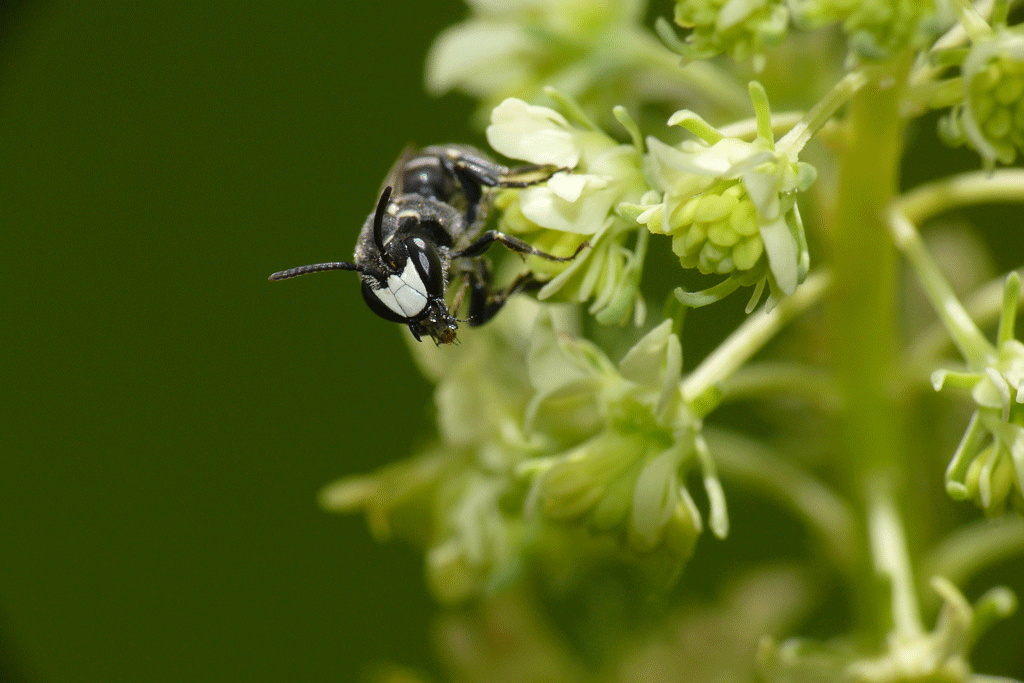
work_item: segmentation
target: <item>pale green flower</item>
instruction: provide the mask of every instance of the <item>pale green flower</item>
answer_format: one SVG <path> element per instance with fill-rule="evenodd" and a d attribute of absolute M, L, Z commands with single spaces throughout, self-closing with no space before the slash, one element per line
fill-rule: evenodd
<path fill-rule="evenodd" d="M 487 131 L 489 145 L 505 156 L 535 164 L 552 164 L 568 170 L 556 174 L 545 183 L 499 194 L 494 205 L 503 212 L 498 224 L 506 231 L 523 235 L 537 248 L 559 255 L 572 254 L 586 240 L 591 244 L 570 263 L 556 263 L 538 258 L 529 259 L 532 272 L 548 281 L 538 294 L 540 300 L 590 302 L 590 311 L 603 323 L 625 323 L 631 315 L 640 322 L 645 311 L 638 294 L 647 237 L 634 239 L 637 226 L 616 214 L 616 207 L 623 202 L 635 202 L 647 189 L 641 168 L 641 154 L 635 145 L 622 145 L 575 112 L 576 126 L 555 110 L 509 98 L 494 109 Z"/>
<path fill-rule="evenodd" d="M 340 512 L 365 511 L 372 528 L 381 539 L 395 533 L 426 548 L 426 574 L 434 595 L 444 602 L 461 602 L 515 575 L 528 549 L 547 533 L 570 533 L 583 523 L 593 531 L 619 540 L 630 553 L 657 551 L 672 577 L 690 555 L 705 521 L 685 486 L 685 475 L 692 467 L 701 471 L 710 505 L 710 526 L 720 538 L 728 532 L 725 502 L 712 460 L 700 434 L 700 421 L 683 401 L 681 385 L 682 351 L 669 319 L 647 334 L 616 364 L 590 343 L 557 330 L 551 309 L 524 298 L 509 303 L 510 310 L 453 349 L 416 345 L 423 370 L 440 381 L 435 396 L 442 442 L 418 457 L 390 465 L 372 474 L 346 478 L 326 488 L 321 499 L 326 508 Z M 557 329 L 568 327 L 564 318 Z"/>
<path fill-rule="evenodd" d="M 711 506 L 711 527 L 721 537 L 728 531 L 725 504 L 715 470 L 700 433 L 700 423 L 683 400 L 681 390 L 682 349 L 669 320 L 650 331 L 616 365 L 589 342 L 559 334 L 544 315 L 538 320 L 527 368 L 536 392 L 527 410 L 527 428 L 562 437 L 566 448 L 557 454 L 523 464 L 523 471 L 533 476 L 530 504 L 546 519 L 557 521 L 583 520 L 597 532 L 615 534 L 637 551 L 648 551 L 670 542 L 680 562 L 688 558 L 703 525 L 701 516 L 683 481 L 686 470 L 695 465 L 702 470 Z"/>
<path fill-rule="evenodd" d="M 547 107 L 532 105 L 511 97 L 494 108 L 486 133 L 489 145 L 504 156 L 534 164 L 550 164 L 567 169 L 543 183 L 510 193 L 518 198 L 518 209 L 524 218 L 537 227 L 592 236 L 599 232 L 616 203 L 640 196 L 644 189 L 639 153 L 634 146 L 621 144 L 594 126 L 586 128 L 570 124 L 563 115 Z"/>
<path fill-rule="evenodd" d="M 433 44 L 427 60 L 427 87 L 432 93 L 439 94 L 456 89 L 480 99 L 482 110 L 487 111 L 509 96 L 533 101 L 546 86 L 551 86 L 586 104 L 591 111 L 610 111 L 615 104 L 631 104 L 640 99 L 649 79 L 639 78 L 637 74 L 654 66 L 664 68 L 654 56 L 662 48 L 640 25 L 647 4 L 642 0 L 627 0 L 620 2 L 594 2 L 590 0 L 511 0 L 507 2 L 469 0 L 470 18 L 445 30 Z"/>
<path fill-rule="evenodd" d="M 744 285 L 757 285 L 753 304 L 765 283 L 771 286 L 773 300 L 793 292 L 809 271 L 809 257 L 796 197 L 810 186 L 816 176 L 813 167 L 798 161 L 795 151 L 776 148 L 771 132 L 767 102 L 759 85 L 751 84 L 761 132 L 752 142 L 724 137 L 695 113 L 681 110 L 669 120 L 669 125 L 680 125 L 697 135 L 699 140 L 686 140 L 672 147 L 650 136 L 647 141 L 649 152 L 646 159 L 648 171 L 661 195 L 647 194 L 641 203 L 625 209 L 652 232 L 673 235 L 673 248 L 684 268 L 698 268 L 702 273 L 725 275 L 729 277 L 707 293 L 676 292 L 685 303 L 702 306 Z"/>

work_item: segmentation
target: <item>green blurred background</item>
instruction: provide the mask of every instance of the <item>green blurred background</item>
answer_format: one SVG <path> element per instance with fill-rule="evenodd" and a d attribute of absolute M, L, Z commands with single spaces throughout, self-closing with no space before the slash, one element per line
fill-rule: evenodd
<path fill-rule="evenodd" d="M 427 662 L 430 602 L 422 583 L 421 559 L 410 548 L 373 543 L 361 518 L 329 516 L 317 508 L 316 493 L 327 481 L 402 457 L 432 432 L 429 387 L 415 370 L 396 327 L 368 313 L 350 272 L 272 284 L 266 275 L 293 265 L 350 258 L 355 237 L 392 162 L 406 144 L 468 139 L 469 101 L 430 99 L 421 87 L 424 56 L 436 33 L 466 14 L 461 3 L 370 3 L 317 0 L 260 3 L 51 1 L 0 3 L 0 274 L 3 404 L 0 410 L 0 679 L 29 681 L 354 680 L 367 661 Z"/>

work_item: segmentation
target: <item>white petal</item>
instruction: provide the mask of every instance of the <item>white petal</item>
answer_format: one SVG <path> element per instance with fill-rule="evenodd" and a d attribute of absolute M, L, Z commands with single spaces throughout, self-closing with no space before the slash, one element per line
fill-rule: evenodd
<path fill-rule="evenodd" d="M 579 160 L 580 153 L 568 123 L 560 114 L 548 108 L 529 104 L 516 98 L 508 98 L 494 108 L 486 134 L 489 145 L 504 156 L 537 164 L 552 164 L 567 168 L 574 168 Z"/>
<path fill-rule="evenodd" d="M 649 135 L 647 142 L 649 153 L 656 162 L 656 166 L 660 166 L 679 171 L 701 175 L 716 175 L 713 173 L 709 174 L 706 169 L 697 165 L 694 154 L 685 152 L 664 143 Z M 722 170 L 728 168 L 727 163 Z"/>
<path fill-rule="evenodd" d="M 796 289 L 799 278 L 798 266 L 799 248 L 789 229 L 784 215 L 779 215 L 774 221 L 760 226 L 760 234 L 764 244 L 766 253 L 771 271 L 780 290 L 786 294 L 792 294 Z"/>
<path fill-rule="evenodd" d="M 781 206 L 779 198 L 780 180 L 777 174 L 757 171 L 748 171 L 743 174 L 742 179 L 744 187 L 761 216 L 768 220 L 773 220 L 778 216 Z"/>
<path fill-rule="evenodd" d="M 550 178 L 547 184 L 548 188 L 557 196 L 566 201 L 573 202 L 577 200 L 582 192 L 587 183 L 589 176 L 585 174 L 575 174 L 559 173 Z"/>
<path fill-rule="evenodd" d="M 589 235 L 593 235 L 604 225 L 616 197 L 615 189 L 588 189 L 576 202 L 569 202 L 558 196 L 548 187 L 541 186 L 524 189 L 520 195 L 520 207 L 524 216 L 540 226 L 565 232 Z"/>
<path fill-rule="evenodd" d="M 568 202 L 574 202 L 579 199 L 584 189 L 597 190 L 606 188 L 609 184 L 609 179 L 591 174 L 576 174 L 558 173 L 548 181 L 548 186 L 555 195 Z"/>

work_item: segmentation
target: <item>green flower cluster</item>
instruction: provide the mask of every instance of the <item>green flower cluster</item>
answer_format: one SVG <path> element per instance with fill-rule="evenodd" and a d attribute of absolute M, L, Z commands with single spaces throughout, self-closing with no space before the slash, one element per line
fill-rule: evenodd
<path fill-rule="evenodd" d="M 616 366 L 590 342 L 557 334 L 547 316 L 539 318 L 527 367 L 536 392 L 527 411 L 527 428 L 571 436 L 562 452 L 526 466 L 535 479 L 530 495 L 545 517 L 554 520 L 585 520 L 594 531 L 617 534 L 636 551 L 646 552 L 666 542 L 678 558 L 687 558 L 702 527 L 701 517 L 682 480 L 686 470 L 696 464 L 702 469 L 711 507 L 711 527 L 719 537 L 727 533 L 727 521 L 723 496 L 712 461 L 700 433 L 700 423 L 683 399 L 681 385 L 682 351 L 678 337 L 672 332 L 672 320 L 667 320 L 643 337 Z"/>
<path fill-rule="evenodd" d="M 1020 151 L 1024 151 L 1024 52 L 1024 32 L 1001 28 L 975 42 L 961 65 L 962 99 L 940 122 L 939 130 L 943 140 L 952 145 L 966 144 L 978 151 L 990 169 L 995 163 L 1012 164 Z"/>
<path fill-rule="evenodd" d="M 928 45 L 952 24 L 953 16 L 946 4 L 927 0 L 814 0 L 801 3 L 798 11 L 799 23 L 813 28 L 840 21 L 847 38 L 850 54 L 867 61 L 880 61 L 890 59 L 904 51 L 920 49 Z"/>
<path fill-rule="evenodd" d="M 679 26 L 693 30 L 686 37 L 684 56 L 694 59 L 705 59 L 724 53 L 738 61 L 753 58 L 755 70 L 760 71 L 764 64 L 766 48 L 781 42 L 787 34 L 790 17 L 789 3 L 779 0 L 682 0 L 675 5 L 674 20 Z"/>
<path fill-rule="evenodd" d="M 931 1 L 896 0 L 800 0 L 791 3 L 779 0 L 677 0 L 674 15 L 675 23 L 691 30 L 682 44 L 669 37 L 686 59 L 706 59 L 724 53 L 737 60 L 752 59 L 755 70 L 760 71 L 764 66 L 766 49 L 783 41 L 792 26 L 810 30 L 839 22 L 845 34 L 851 57 L 867 61 L 887 60 L 907 49 L 918 49 L 926 46 L 952 23 L 952 15 L 945 6 Z"/>
<path fill-rule="evenodd" d="M 661 193 L 647 193 L 640 204 L 623 208 L 652 233 L 673 235 L 673 248 L 684 268 L 698 268 L 702 273 L 728 275 L 728 279 L 714 288 L 715 294 L 696 298 L 688 293 L 676 292 L 680 299 L 693 306 L 709 303 L 741 286 L 757 285 L 753 305 L 766 283 L 770 284 L 772 300 L 793 292 L 808 272 L 809 262 L 805 235 L 796 201 L 797 195 L 809 188 L 817 174 L 812 166 L 798 161 L 792 148 L 777 148 L 771 133 L 770 117 L 763 89 L 754 82 L 750 87 L 758 115 L 759 133 L 754 142 L 725 137 L 691 111 L 678 112 L 669 121 L 669 125 L 680 125 L 697 135 L 699 140 L 686 140 L 674 148 L 652 137 L 648 139 L 647 167 Z"/>
<path fill-rule="evenodd" d="M 615 209 L 622 202 L 636 202 L 647 188 L 641 168 L 643 159 L 638 144 L 620 144 L 584 117 L 572 102 L 549 90 L 562 106 L 565 115 L 553 109 L 528 104 L 518 99 L 507 99 L 494 109 L 486 135 L 492 147 L 503 155 L 536 164 L 552 164 L 571 171 L 556 174 L 544 184 L 499 194 L 494 205 L 501 211 L 499 226 L 502 230 L 519 235 L 541 249 L 559 255 L 570 255 L 586 240 L 591 246 L 570 263 L 557 263 L 535 257 L 528 259 L 532 272 L 548 281 L 537 294 L 541 301 L 589 303 L 589 311 L 603 324 L 643 321 L 645 308 L 638 291 L 645 253 L 646 235 L 637 237 L 637 224 L 620 216 Z M 636 128 L 620 107 L 616 113 L 629 128 Z"/>
<path fill-rule="evenodd" d="M 936 391 L 948 386 L 969 390 L 977 408 L 946 473 L 946 488 L 952 497 L 959 500 L 972 500 L 989 516 L 1002 515 L 1008 503 L 1024 514 L 1024 386 L 1024 344 L 1012 337 L 1020 284 L 1019 276 L 1014 272 L 1008 277 L 1004 291 L 1003 309 L 998 346 L 984 354 L 985 364 L 965 372 L 936 371 L 932 378 Z"/>

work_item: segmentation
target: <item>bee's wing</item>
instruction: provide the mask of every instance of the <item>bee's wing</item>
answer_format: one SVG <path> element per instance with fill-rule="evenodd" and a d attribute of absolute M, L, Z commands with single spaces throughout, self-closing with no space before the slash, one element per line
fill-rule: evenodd
<path fill-rule="evenodd" d="M 380 195 L 387 186 L 392 187 L 392 197 L 397 197 L 404 194 L 404 170 L 407 164 L 415 155 L 417 151 L 417 147 L 410 143 L 404 149 L 398 158 L 392 166 L 386 177 L 378 195 Z"/>

